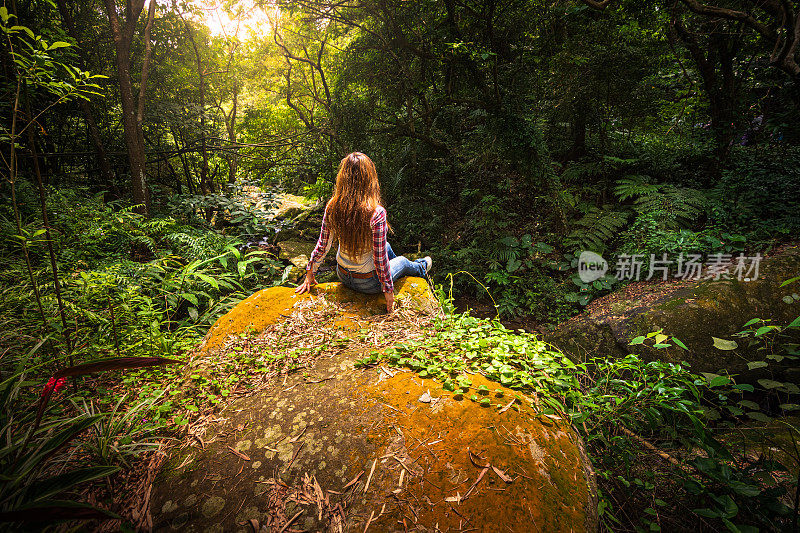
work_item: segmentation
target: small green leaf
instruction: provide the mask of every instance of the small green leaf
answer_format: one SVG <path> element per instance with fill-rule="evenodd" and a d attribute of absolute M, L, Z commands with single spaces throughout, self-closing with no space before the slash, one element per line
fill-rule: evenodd
<path fill-rule="evenodd" d="M 771 389 L 778 388 L 784 385 L 783 384 L 783 383 L 773 380 L 765 379 L 759 379 L 758 382 L 760 385 L 766 389 Z"/>
<path fill-rule="evenodd" d="M 759 328 L 756 331 L 755 335 L 756 337 L 761 336 L 776 328 L 773 326 L 763 326 Z"/>
<path fill-rule="evenodd" d="M 635 345 L 642 344 L 644 341 L 646 337 L 644 336 L 639 336 L 632 339 L 629 343 L 629 345 Z"/>
<path fill-rule="evenodd" d="M 71 44 L 66 42 L 61 41 L 57 41 L 53 43 L 47 48 L 48 51 L 60 48 L 63 48 L 72 46 Z"/>
<path fill-rule="evenodd" d="M 716 376 L 709 381 L 709 387 L 714 387 L 728 385 L 731 381 L 729 377 L 725 376 Z"/>
<path fill-rule="evenodd" d="M 783 287 L 790 284 L 800 280 L 800 276 L 799 276 L 787 280 L 781 283 L 780 287 Z"/>
<path fill-rule="evenodd" d="M 768 363 L 765 361 L 754 361 L 747 363 L 748 370 L 752 370 L 767 367 Z"/>
<path fill-rule="evenodd" d="M 679 339 L 675 337 L 672 337 L 672 341 L 677 345 L 683 349 L 688 351 L 688 347 Z"/>
<path fill-rule="evenodd" d="M 759 410 L 760 406 L 756 403 L 752 401 L 748 400 L 742 400 L 738 402 L 737 403 L 737 404 L 745 408 L 751 409 L 754 410 Z"/>
<path fill-rule="evenodd" d="M 746 413 L 751 419 L 762 422 L 767 423 L 771 422 L 772 418 L 764 414 L 759 411 L 755 411 L 751 412 Z"/>
<path fill-rule="evenodd" d="M 728 340 L 717 338 L 712 336 L 713 342 L 714 347 L 718 349 L 727 351 L 732 350 L 738 348 L 738 344 L 736 341 Z"/>

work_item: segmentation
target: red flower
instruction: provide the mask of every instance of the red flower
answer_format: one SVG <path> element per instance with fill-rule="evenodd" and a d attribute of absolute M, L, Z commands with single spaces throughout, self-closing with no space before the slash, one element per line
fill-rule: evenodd
<path fill-rule="evenodd" d="M 51 377 L 45 386 L 42 392 L 42 396 L 46 395 L 48 391 L 52 390 L 54 394 L 59 392 L 66 384 L 66 378 L 63 377 L 58 379 Z"/>

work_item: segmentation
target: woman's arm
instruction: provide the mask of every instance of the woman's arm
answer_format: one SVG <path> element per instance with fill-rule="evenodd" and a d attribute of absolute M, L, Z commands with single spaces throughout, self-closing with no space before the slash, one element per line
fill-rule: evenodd
<path fill-rule="evenodd" d="M 386 299 L 387 311 L 389 312 L 393 311 L 394 293 L 394 288 L 390 270 L 386 242 L 387 229 L 386 218 L 386 212 L 384 208 L 379 206 L 376 209 L 371 220 L 373 243 L 373 260 L 378 278 L 381 284 Z"/>
<path fill-rule="evenodd" d="M 306 267 L 306 277 L 301 285 L 297 287 L 295 293 L 302 294 L 309 291 L 312 286 L 316 284 L 315 276 L 314 275 L 330 249 L 332 242 L 329 229 L 326 222 L 327 209 L 323 216 L 322 224 L 319 238 Z"/>

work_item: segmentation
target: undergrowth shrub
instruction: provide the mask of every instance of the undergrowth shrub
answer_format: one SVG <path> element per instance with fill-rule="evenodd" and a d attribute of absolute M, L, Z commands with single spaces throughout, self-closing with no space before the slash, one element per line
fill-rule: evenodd
<path fill-rule="evenodd" d="M 714 190 L 710 224 L 731 232 L 745 234 L 748 240 L 761 247 L 770 245 L 778 240 L 796 236 L 800 231 L 800 218 L 794 201 L 800 197 L 800 148 L 792 146 L 778 144 L 747 147 L 738 147 L 732 151 L 730 167 L 723 172 L 722 178 Z"/>

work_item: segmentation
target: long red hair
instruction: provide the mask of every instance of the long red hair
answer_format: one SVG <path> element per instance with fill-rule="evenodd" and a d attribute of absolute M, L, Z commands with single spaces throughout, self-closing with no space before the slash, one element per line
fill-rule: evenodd
<path fill-rule="evenodd" d="M 341 249 L 352 257 L 358 257 L 372 249 L 372 237 L 370 221 L 376 208 L 381 204 L 380 188 L 375 165 L 369 157 L 359 152 L 353 152 L 342 159 L 339 166 L 333 195 L 326 207 L 328 225 L 338 238 Z"/>

